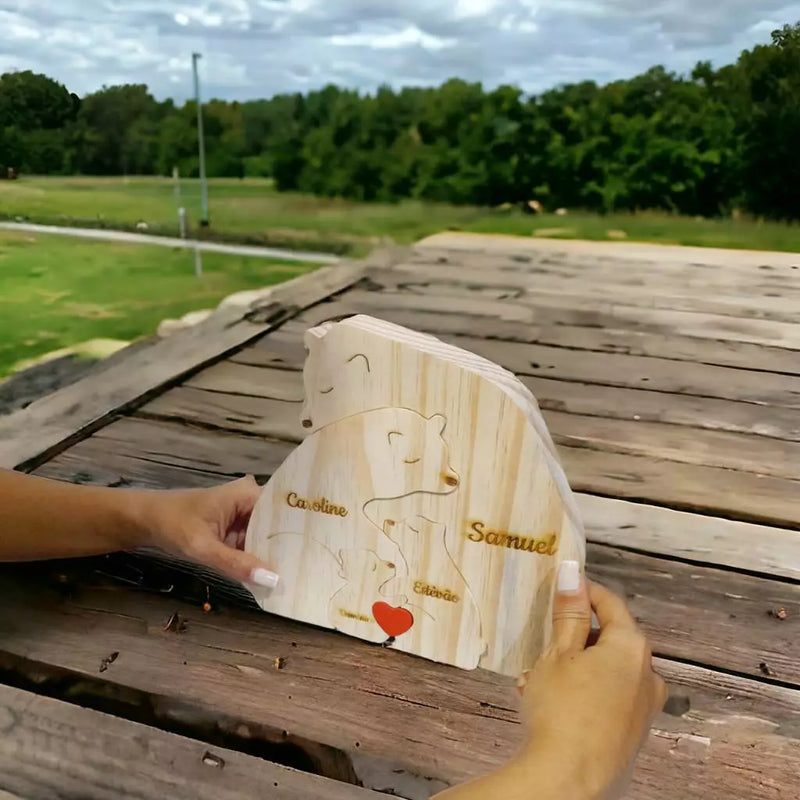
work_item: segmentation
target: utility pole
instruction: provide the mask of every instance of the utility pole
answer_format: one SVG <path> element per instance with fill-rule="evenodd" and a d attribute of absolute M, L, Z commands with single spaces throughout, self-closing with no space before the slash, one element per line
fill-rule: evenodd
<path fill-rule="evenodd" d="M 202 112 L 200 96 L 199 81 L 197 65 L 197 61 L 201 58 L 201 54 L 193 52 L 192 57 L 194 81 L 195 96 L 197 107 L 197 121 L 199 152 L 199 161 L 201 185 L 201 202 L 202 206 L 200 225 L 204 227 L 209 226 L 208 191 L 205 167 L 205 154 Z"/>

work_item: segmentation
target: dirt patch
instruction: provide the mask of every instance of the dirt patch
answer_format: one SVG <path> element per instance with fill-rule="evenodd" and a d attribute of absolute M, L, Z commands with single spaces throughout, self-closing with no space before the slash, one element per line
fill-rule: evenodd
<path fill-rule="evenodd" d="M 39 398 L 75 382 L 89 373 L 95 367 L 95 361 L 70 355 L 39 364 L 17 373 L 0 383 L 0 414 L 8 414 L 23 408 Z"/>

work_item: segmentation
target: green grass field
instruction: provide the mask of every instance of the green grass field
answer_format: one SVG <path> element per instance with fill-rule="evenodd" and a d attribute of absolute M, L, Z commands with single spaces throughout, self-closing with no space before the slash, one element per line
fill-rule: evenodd
<path fill-rule="evenodd" d="M 203 255 L 203 276 L 195 277 L 193 251 L 159 247 L 85 241 L 50 235 L 38 236 L 0 230 L 0 377 L 8 374 L 23 362 L 92 339 L 103 338 L 129 341 L 155 332 L 161 319 L 178 317 L 193 310 L 215 307 L 224 296 L 243 289 L 258 288 L 287 280 L 315 268 L 311 265 L 209 253 Z"/>
<path fill-rule="evenodd" d="M 519 211 L 450 206 L 409 201 L 396 204 L 366 204 L 275 192 L 269 179 L 221 179 L 210 181 L 210 229 L 201 235 L 221 239 L 329 251 L 344 254 L 364 254 L 387 239 L 402 244 L 445 230 L 456 230 L 601 240 L 613 238 L 675 244 L 800 252 L 800 226 L 743 219 L 695 219 L 656 213 L 598 215 L 571 211 L 565 218 L 549 214 L 533 217 Z M 18 216 L 37 222 L 133 229 L 138 221 L 146 221 L 151 233 L 177 234 L 177 207 L 172 180 L 159 178 L 41 178 L 24 176 L 17 182 L 0 181 L 0 217 L 13 219 Z M 200 213 L 199 181 L 181 181 L 182 202 L 188 210 L 191 225 L 196 226 Z"/>

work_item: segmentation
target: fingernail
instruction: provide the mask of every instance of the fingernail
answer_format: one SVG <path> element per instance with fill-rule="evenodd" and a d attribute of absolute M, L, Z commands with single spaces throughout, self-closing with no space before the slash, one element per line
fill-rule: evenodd
<path fill-rule="evenodd" d="M 566 560 L 560 563 L 557 581 L 557 591 L 560 593 L 572 593 L 577 592 L 580 586 L 580 570 L 579 563 L 575 561 Z"/>
<path fill-rule="evenodd" d="M 273 589 L 278 585 L 279 579 L 279 575 L 264 568 L 257 568 L 252 571 L 251 578 L 252 582 L 263 587 Z"/>

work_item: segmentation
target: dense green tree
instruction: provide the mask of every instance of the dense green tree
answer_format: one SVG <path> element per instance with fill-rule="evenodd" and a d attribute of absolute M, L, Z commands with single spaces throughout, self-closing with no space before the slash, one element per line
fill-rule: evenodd
<path fill-rule="evenodd" d="M 296 93 L 243 103 L 212 100 L 203 106 L 207 169 L 209 176 L 271 176 L 279 189 L 366 200 L 394 201 L 404 198 L 487 205 L 524 204 L 535 198 L 550 208 L 562 206 L 597 210 L 656 209 L 711 216 L 741 208 L 766 216 L 800 220 L 800 24 L 775 30 L 771 43 L 744 52 L 736 63 L 718 69 L 702 61 L 687 75 L 677 75 L 658 65 L 633 78 L 602 85 L 589 81 L 560 86 L 530 97 L 511 85 L 492 89 L 455 78 L 436 88 L 409 87 L 396 91 L 384 85 L 371 95 L 330 85 L 304 95 Z M 0 76 L 0 167 L 11 165 L 33 172 L 170 174 L 176 165 L 184 176 L 199 173 L 195 103 L 157 102 L 144 85 L 111 86 L 79 100 L 62 85 L 43 75 L 21 72 Z"/>

